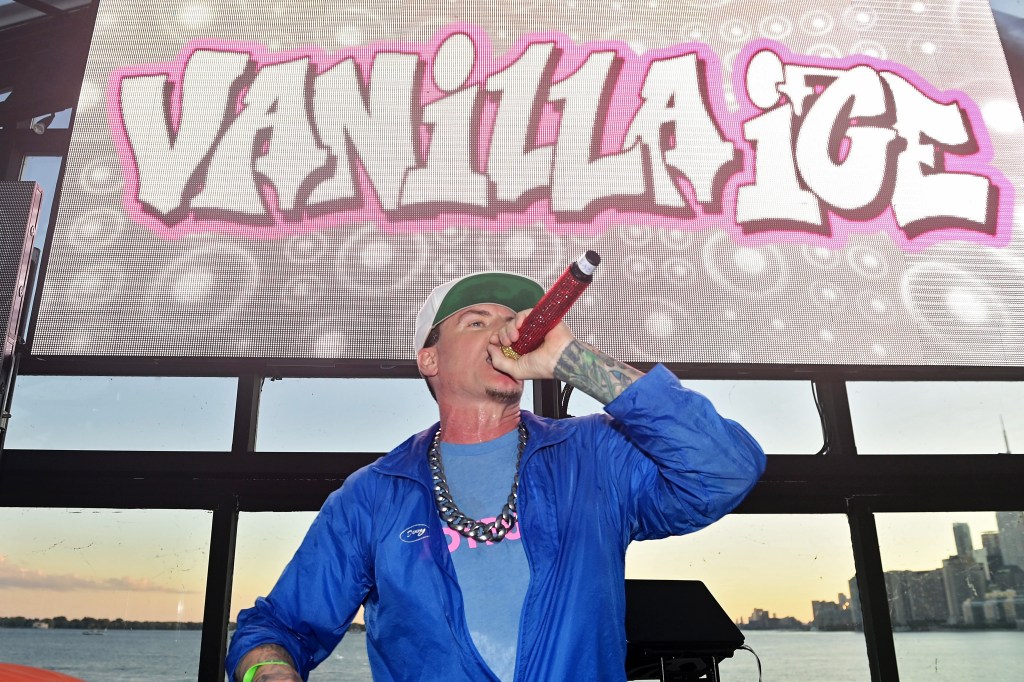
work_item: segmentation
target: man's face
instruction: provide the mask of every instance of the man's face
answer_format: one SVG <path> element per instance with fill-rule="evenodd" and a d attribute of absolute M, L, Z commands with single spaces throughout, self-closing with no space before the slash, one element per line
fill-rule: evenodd
<path fill-rule="evenodd" d="M 487 351 L 490 336 L 516 316 L 510 308 L 496 304 L 478 304 L 453 314 L 441 323 L 440 338 L 435 346 L 419 351 L 420 372 L 431 378 L 439 403 L 464 402 L 499 402 L 504 404 L 519 403 L 523 388 L 522 382 L 494 369 Z"/>

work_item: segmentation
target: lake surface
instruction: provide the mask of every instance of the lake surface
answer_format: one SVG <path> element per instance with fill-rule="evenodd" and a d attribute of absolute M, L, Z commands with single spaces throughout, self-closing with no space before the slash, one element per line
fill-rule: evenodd
<path fill-rule="evenodd" d="M 196 631 L 109 631 L 102 636 L 83 636 L 79 630 L 46 630 L 0 629 L 0 661 L 51 669 L 82 678 L 88 682 L 192 682 L 196 680 L 201 633 Z M 895 639 L 901 682 L 961 682 L 966 679 L 987 682 L 1021 682 L 1024 678 L 1024 631 L 895 633 Z M 765 682 L 799 680 L 806 682 L 868 682 L 870 678 L 864 636 L 860 633 L 828 632 L 753 631 L 746 633 L 747 641 L 760 658 Z M 328 659 L 310 677 L 311 682 L 367 682 L 371 680 L 363 633 L 351 633 Z M 757 682 L 757 661 L 749 651 L 739 650 L 721 665 L 722 682 Z"/>

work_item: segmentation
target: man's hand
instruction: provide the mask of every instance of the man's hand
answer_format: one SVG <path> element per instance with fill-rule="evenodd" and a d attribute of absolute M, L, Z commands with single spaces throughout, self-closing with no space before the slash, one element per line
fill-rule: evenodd
<path fill-rule="evenodd" d="M 488 349 L 493 367 L 519 380 L 542 379 L 557 379 L 577 388 L 607 405 L 644 373 L 609 356 L 595 348 L 576 339 L 564 322 L 560 322 L 545 338 L 544 342 L 535 350 L 515 360 L 505 357 L 501 350 L 501 346 L 511 346 L 519 337 L 519 330 L 531 310 L 521 312 L 511 321 L 491 337 Z"/>
<path fill-rule="evenodd" d="M 275 644 L 265 644 L 250 650 L 242 659 L 235 671 L 234 678 L 236 682 L 241 682 L 245 674 L 252 666 L 262 662 L 279 661 L 288 664 L 284 665 L 267 664 L 258 668 L 253 678 L 253 682 L 302 682 L 302 678 L 295 669 L 293 659 L 283 647 Z"/>
<path fill-rule="evenodd" d="M 562 321 L 547 334 L 542 344 L 536 349 L 522 356 L 517 360 L 510 359 L 503 354 L 501 348 L 510 346 L 519 339 L 519 330 L 532 309 L 527 309 L 517 314 L 513 320 L 491 336 L 488 351 L 494 368 L 519 380 L 542 379 L 554 379 L 554 369 L 565 348 L 574 340 L 573 334 Z"/>

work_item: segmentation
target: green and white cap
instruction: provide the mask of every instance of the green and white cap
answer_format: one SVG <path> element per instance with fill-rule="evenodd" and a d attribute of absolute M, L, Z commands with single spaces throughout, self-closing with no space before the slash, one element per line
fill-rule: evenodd
<path fill-rule="evenodd" d="M 502 305 L 516 312 L 534 307 L 544 294 L 543 288 L 532 279 L 507 272 L 490 271 L 470 274 L 438 286 L 429 295 L 417 315 L 414 336 L 414 352 L 418 352 L 423 346 L 430 331 L 433 327 L 459 311 L 474 305 L 488 303 Z"/>

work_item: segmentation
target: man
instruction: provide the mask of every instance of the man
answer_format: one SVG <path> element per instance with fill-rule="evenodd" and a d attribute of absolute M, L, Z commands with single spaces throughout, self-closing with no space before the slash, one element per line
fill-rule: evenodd
<path fill-rule="evenodd" d="M 625 680 L 624 557 L 629 541 L 693 532 L 724 516 L 744 498 L 764 470 L 762 449 L 741 426 L 720 417 L 706 399 L 684 387 L 661 365 L 646 375 L 577 340 L 563 323 L 549 333 L 539 348 L 513 361 L 500 351 L 517 340 L 519 327 L 544 292 L 533 280 L 506 273 L 477 273 L 435 288 L 418 315 L 415 337 L 418 367 L 439 404 L 440 423 L 406 441 L 382 459 L 352 475 L 328 500 L 270 595 L 240 614 L 226 664 L 237 681 L 300 680 L 333 650 L 364 601 L 368 652 L 375 680 Z M 604 403 L 607 414 L 560 420 L 542 419 L 519 409 L 523 380 L 553 378 L 572 385 Z"/>

